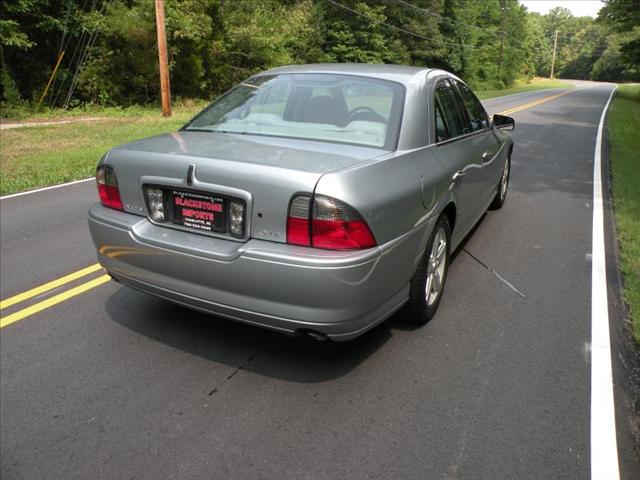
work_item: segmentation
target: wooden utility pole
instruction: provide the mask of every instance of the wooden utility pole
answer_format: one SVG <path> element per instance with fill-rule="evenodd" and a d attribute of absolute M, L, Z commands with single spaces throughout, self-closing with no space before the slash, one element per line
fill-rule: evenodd
<path fill-rule="evenodd" d="M 155 0 L 155 6 L 157 33 L 157 39 L 159 63 L 162 108 L 163 116 L 168 117 L 172 115 L 171 108 L 170 84 L 168 64 L 167 45 L 165 27 L 164 0 Z"/>
<path fill-rule="evenodd" d="M 549 79 L 553 79 L 554 75 L 554 70 L 556 57 L 556 53 L 558 36 L 558 30 L 555 31 L 554 45 L 553 49 L 552 62 L 550 75 Z"/>
<path fill-rule="evenodd" d="M 498 56 L 497 75 L 497 79 L 500 80 L 501 78 L 501 68 L 503 60 L 503 53 L 505 37 L 506 4 L 505 0 L 501 0 L 501 19 L 500 44 Z"/>
<path fill-rule="evenodd" d="M 500 37 L 500 44 L 498 56 L 497 77 L 499 81 L 501 77 L 501 67 L 503 58 L 504 36 L 504 32 L 501 32 Z"/>

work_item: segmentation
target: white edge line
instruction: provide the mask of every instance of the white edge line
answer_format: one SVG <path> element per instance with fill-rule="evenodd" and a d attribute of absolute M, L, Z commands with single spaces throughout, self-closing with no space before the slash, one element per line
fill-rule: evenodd
<path fill-rule="evenodd" d="M 89 177 L 89 178 L 78 180 L 46 187 L 30 190 L 25 191 L 7 195 L 0 197 L 0 200 L 3 200 L 21 196 L 40 192 L 59 188 L 73 185 L 89 181 L 94 179 L 94 177 Z"/>
<path fill-rule="evenodd" d="M 606 273 L 606 264 L 604 234 L 604 217 L 602 171 L 602 140 L 605 117 L 616 88 L 611 91 L 602 113 L 598 128 L 594 156 L 592 255 L 592 291 L 591 314 L 591 446 L 591 480 L 619 480 L 619 471 L 615 418 L 615 408 L 613 386 L 610 335 Z"/>

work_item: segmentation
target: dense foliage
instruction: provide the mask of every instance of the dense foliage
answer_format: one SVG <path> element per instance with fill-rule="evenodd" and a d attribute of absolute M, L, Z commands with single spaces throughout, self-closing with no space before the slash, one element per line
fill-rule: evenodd
<path fill-rule="evenodd" d="M 555 66 L 557 76 L 581 79 L 626 80 L 640 79 L 640 0 L 609 0 L 598 19 L 572 16 L 568 10 L 557 8 L 546 15 L 532 14 L 514 0 L 165 0 L 172 89 L 174 96 L 211 98 L 257 71 L 282 64 L 320 62 L 383 62 L 442 67 L 456 73 L 478 88 L 499 88 L 512 83 L 516 78 L 550 75 L 553 35 L 558 31 L 558 54 Z M 60 55 L 64 52 L 57 74 L 44 104 L 72 106 L 81 102 L 120 105 L 154 102 L 159 94 L 154 0 L 10 0 L 0 5 L 1 81 L 4 107 L 38 100 Z"/>

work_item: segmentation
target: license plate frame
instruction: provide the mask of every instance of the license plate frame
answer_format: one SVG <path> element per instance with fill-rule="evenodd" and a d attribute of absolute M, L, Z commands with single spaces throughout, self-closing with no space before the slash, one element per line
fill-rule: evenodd
<path fill-rule="evenodd" d="M 193 232 L 206 233 L 225 233 L 227 222 L 227 199 L 221 196 L 212 193 L 177 189 L 164 190 L 167 194 L 171 213 L 170 220 L 173 224 Z"/>

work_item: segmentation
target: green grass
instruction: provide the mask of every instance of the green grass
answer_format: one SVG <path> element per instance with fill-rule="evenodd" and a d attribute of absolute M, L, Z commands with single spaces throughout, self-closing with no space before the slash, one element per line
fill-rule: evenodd
<path fill-rule="evenodd" d="M 640 343 L 640 154 L 640 134 L 640 85 L 620 85 L 615 93 L 608 119 L 608 136 L 610 148 L 610 158 L 613 182 L 614 209 L 620 248 L 620 260 L 624 283 L 624 297 L 629 307 L 630 318 L 635 339 Z"/>
<path fill-rule="evenodd" d="M 90 116 L 105 117 L 97 121 L 1 130 L 0 155 L 0 194 L 7 194 L 43 186 L 47 186 L 88 177 L 93 175 L 98 161 L 107 150 L 114 146 L 140 138 L 176 130 L 203 107 L 204 103 L 191 103 L 174 106 L 173 116 L 167 119 L 162 117 L 159 109 L 148 107 L 135 107 L 128 109 L 105 109 L 80 116 Z M 76 116 L 58 112 L 58 115 L 49 114 L 36 119 L 49 121 Z"/>
<path fill-rule="evenodd" d="M 500 96 L 536 90 L 559 88 L 575 88 L 572 84 L 558 80 L 552 80 L 544 78 L 535 78 L 528 81 L 517 81 L 513 87 L 499 90 L 480 90 L 475 92 L 481 100 L 487 99 Z"/>

